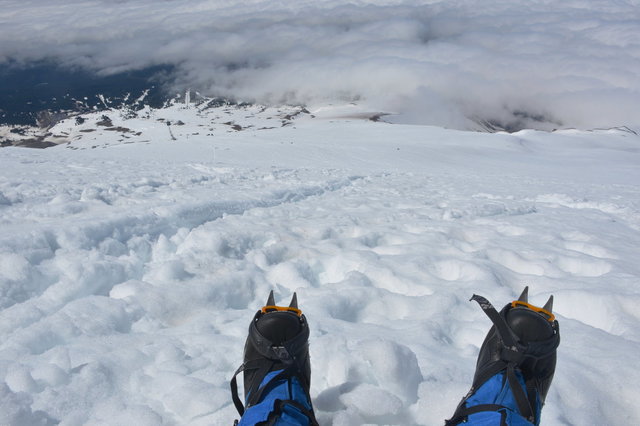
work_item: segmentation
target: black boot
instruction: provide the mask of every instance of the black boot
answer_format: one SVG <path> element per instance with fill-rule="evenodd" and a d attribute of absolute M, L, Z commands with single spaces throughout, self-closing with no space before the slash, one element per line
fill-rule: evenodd
<path fill-rule="evenodd" d="M 306 318 L 298 308 L 295 292 L 289 307 L 280 307 L 275 304 L 272 290 L 265 306 L 256 313 L 250 325 L 244 351 L 244 362 L 236 372 L 231 383 L 233 401 L 241 416 L 255 406 L 254 412 L 268 419 L 264 424 L 277 421 L 284 411 L 294 409 L 306 417 L 311 425 L 317 424 L 313 412 L 309 395 L 310 381 L 310 362 L 308 344 L 309 330 Z M 244 371 L 245 407 L 238 397 L 236 375 Z M 286 383 L 286 399 L 282 398 L 282 383 Z M 296 388 L 303 392 L 302 396 L 297 393 Z M 272 391 L 277 394 L 278 398 L 271 395 Z"/>
<path fill-rule="evenodd" d="M 539 424 L 539 412 L 548 392 L 555 370 L 557 348 L 560 340 L 558 323 L 552 313 L 553 295 L 542 309 L 528 303 L 528 286 L 517 300 L 508 304 L 498 313 L 488 300 L 480 296 L 474 295 L 471 300 L 477 301 L 494 324 L 489 331 L 480 350 L 472 387 L 459 405 L 452 419 L 447 421 L 447 425 L 454 425 L 467 420 L 471 414 L 487 411 L 497 411 L 502 413 L 503 420 L 511 408 L 493 404 L 480 404 L 468 406 L 467 401 L 490 379 L 501 373 L 512 391 L 517 408 L 517 414 L 534 424 Z M 518 375 L 524 380 L 524 387 L 518 382 Z"/>

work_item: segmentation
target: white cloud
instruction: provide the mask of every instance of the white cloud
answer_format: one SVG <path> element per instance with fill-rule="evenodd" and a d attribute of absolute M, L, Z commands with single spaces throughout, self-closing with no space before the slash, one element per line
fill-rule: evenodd
<path fill-rule="evenodd" d="M 211 94 L 230 96 L 249 101 L 316 103 L 357 99 L 379 110 L 403 113 L 397 120 L 462 127 L 468 118 L 491 120 L 513 125 L 519 120 L 544 128 L 530 119 L 537 117 L 565 126 L 598 127 L 640 123 L 640 33 L 638 1 L 569 1 L 527 0 L 472 2 L 461 0 L 433 1 L 284 1 L 126 0 L 120 1 L 8 0 L 0 11 L 0 61 L 54 59 L 70 66 L 82 66 L 105 74 L 159 64 L 179 65 L 178 83 Z"/>

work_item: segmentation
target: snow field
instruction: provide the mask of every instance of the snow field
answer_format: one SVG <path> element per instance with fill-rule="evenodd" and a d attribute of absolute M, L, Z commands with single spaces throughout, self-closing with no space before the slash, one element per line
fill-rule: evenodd
<path fill-rule="evenodd" d="M 96 425 L 101 424 L 230 424 L 236 416 L 227 383 L 240 363 L 249 321 L 273 288 L 278 302 L 286 304 L 295 290 L 311 326 L 312 396 L 321 425 L 388 424 L 442 425 L 471 385 L 477 351 L 491 323 L 469 298 L 474 293 L 486 296 L 498 307 L 515 298 L 526 284 L 531 286 L 531 302 L 541 304 L 553 293 L 562 336 L 556 375 L 543 414 L 543 424 L 635 424 L 640 418 L 636 403 L 640 376 L 632 361 L 640 350 L 637 248 L 640 234 L 639 137 L 624 131 L 482 134 L 336 118 L 327 112 L 280 129 L 228 133 L 209 140 L 203 135 L 172 141 L 165 135 L 152 143 L 123 144 L 104 135 L 98 150 L 91 139 L 38 152 L 11 148 L 0 152 L 0 329 L 0 424 Z"/>

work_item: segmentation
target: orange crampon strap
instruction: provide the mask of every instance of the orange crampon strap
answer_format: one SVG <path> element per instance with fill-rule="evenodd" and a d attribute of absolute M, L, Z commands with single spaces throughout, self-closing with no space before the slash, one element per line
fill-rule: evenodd
<path fill-rule="evenodd" d="M 551 312 L 543 308 L 538 307 L 529 303 L 522 301 L 517 300 L 510 303 L 512 308 L 519 307 L 525 307 L 543 315 L 549 322 L 553 322 L 555 319 L 555 315 Z"/>
<path fill-rule="evenodd" d="M 269 305 L 261 308 L 261 312 L 264 314 L 271 312 L 279 311 L 280 312 L 290 312 L 294 313 L 298 316 L 302 316 L 302 312 L 300 309 L 293 307 L 282 307 L 273 305 Z"/>

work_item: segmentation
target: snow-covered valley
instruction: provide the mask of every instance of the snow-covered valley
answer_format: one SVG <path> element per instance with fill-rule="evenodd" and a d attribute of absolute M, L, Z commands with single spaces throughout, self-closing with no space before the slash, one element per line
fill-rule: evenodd
<path fill-rule="evenodd" d="M 529 284 L 533 303 L 542 303 L 553 293 L 562 336 L 556 375 L 543 412 L 543 424 L 603 425 L 640 423 L 638 404 L 640 375 L 634 361 L 640 349 L 638 245 L 640 241 L 640 137 L 628 129 L 547 132 L 481 133 L 370 121 L 370 113 L 353 105 L 326 107 L 308 111 L 220 106 L 212 109 L 219 121 L 178 104 L 163 110 L 149 110 L 149 118 L 122 118 L 117 111 L 87 115 L 82 125 L 69 118 L 53 130 L 66 133 L 71 142 L 43 150 L 3 148 L 0 157 L 0 423 L 12 425 L 46 424 L 81 425 L 231 424 L 236 415 L 227 383 L 240 363 L 247 326 L 273 288 L 278 302 L 287 302 L 295 290 L 311 326 L 312 396 L 321 425 L 391 424 L 435 425 L 449 417 L 470 385 L 478 349 L 491 323 L 469 298 L 474 292 L 488 297 L 497 307 L 512 300 Z M 108 114 L 114 131 L 95 124 Z"/>

